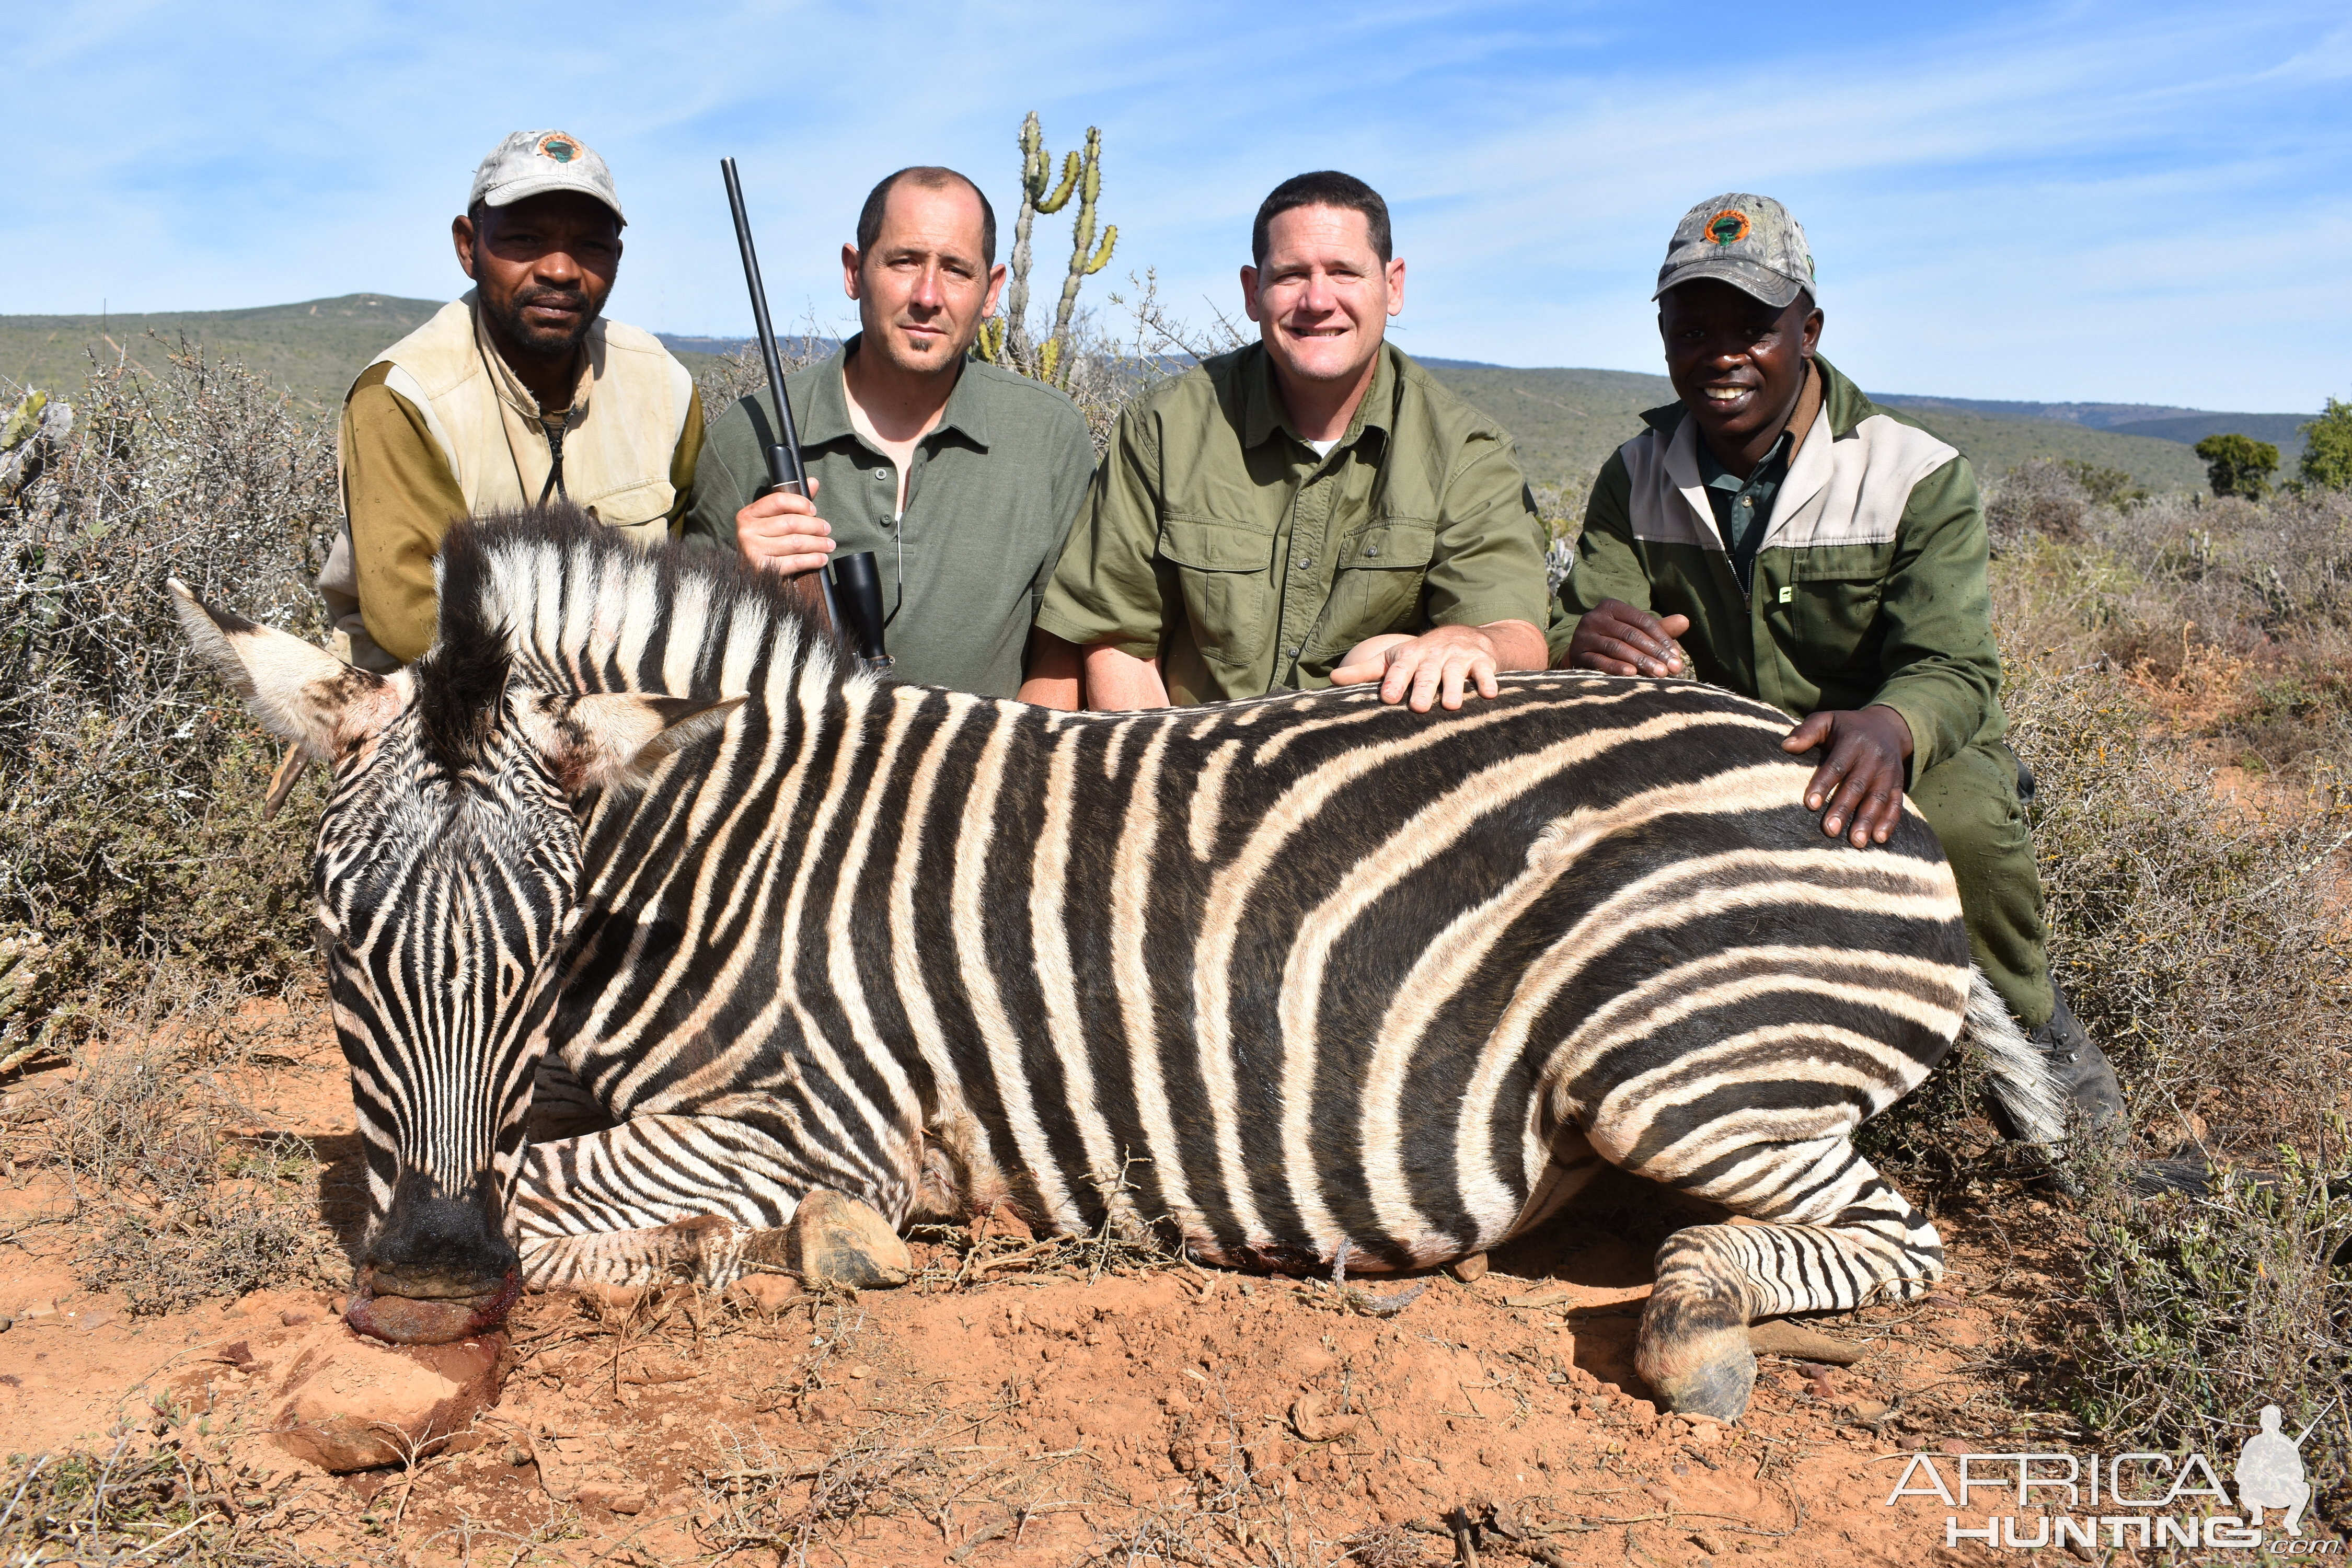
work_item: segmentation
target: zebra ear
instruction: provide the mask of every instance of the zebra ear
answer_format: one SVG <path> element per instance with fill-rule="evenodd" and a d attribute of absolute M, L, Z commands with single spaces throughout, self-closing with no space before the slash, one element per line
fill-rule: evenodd
<path fill-rule="evenodd" d="M 318 759 L 331 762 L 351 745 L 376 734 L 398 713 L 405 699 L 405 679 L 397 675 L 388 678 L 352 667 L 302 639 L 205 604 L 176 578 L 168 583 L 178 620 L 197 652 L 236 692 L 267 730 Z"/>
<path fill-rule="evenodd" d="M 747 699 L 740 695 L 713 701 L 641 693 L 543 694 L 520 704 L 525 731 L 548 761 L 567 794 L 578 795 L 593 789 L 638 787 L 666 758 L 693 740 L 723 726 L 729 714 Z"/>

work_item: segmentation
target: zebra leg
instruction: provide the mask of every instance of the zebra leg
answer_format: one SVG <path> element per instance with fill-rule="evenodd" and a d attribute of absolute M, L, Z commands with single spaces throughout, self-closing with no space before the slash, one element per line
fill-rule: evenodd
<path fill-rule="evenodd" d="M 1723 1204 L 1756 1224 L 1691 1226 L 1670 1237 L 1659 1250 L 1654 1291 L 1643 1314 L 1636 1353 L 1636 1367 L 1671 1410 L 1736 1421 L 1745 1411 L 1757 1371 L 1747 1329 L 1755 1319 L 1806 1311 L 1845 1310 L 1922 1295 L 1942 1273 L 1941 1241 L 1934 1226 L 1853 1150 L 1845 1131 L 1811 1140 L 1761 1144 L 1710 1164 L 1702 1179 L 1674 1179 L 1676 1188 Z"/>
<path fill-rule="evenodd" d="M 529 1148 L 509 1208 L 510 1237 L 520 1255 L 523 1283 L 536 1289 L 592 1283 L 641 1284 L 684 1278 L 715 1288 L 734 1279 L 753 1261 L 781 1262 L 783 1234 L 805 1194 L 819 1186 L 837 1189 L 890 1213 L 893 1209 L 852 1173 L 811 1167 L 751 1123 L 720 1115 L 643 1115 L 604 1131 Z"/>
<path fill-rule="evenodd" d="M 520 1247 L 523 1282 L 530 1289 L 572 1289 L 588 1283 L 647 1284 L 684 1279 L 713 1289 L 738 1279 L 751 1263 L 782 1261 L 782 1229 L 750 1227 L 716 1215 L 703 1215 L 658 1226 L 603 1233 L 526 1237 Z"/>

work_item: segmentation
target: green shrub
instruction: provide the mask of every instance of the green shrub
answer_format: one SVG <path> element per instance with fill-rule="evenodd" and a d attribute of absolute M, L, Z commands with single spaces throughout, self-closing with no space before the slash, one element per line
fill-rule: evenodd
<path fill-rule="evenodd" d="M 2217 1458 L 2234 1455 L 2264 1403 L 2280 1405 L 2289 1436 L 2312 1426 L 2300 1449 L 2320 1516 L 2338 1524 L 2352 1521 L 2352 1181 L 2316 1167 L 2294 1147 L 2270 1152 L 2276 1171 L 2259 1183 L 2235 1174 L 2206 1199 L 2172 1196 L 2132 1206 L 2112 1202 L 2100 1206 L 2088 1221 L 2084 1274 L 2096 1314 L 2076 1338 L 2076 1413 L 2095 1433 L 2172 1451 L 2197 1450 Z M 2341 1158 L 2340 1126 L 2332 1143 Z"/>
<path fill-rule="evenodd" d="M 2352 403 L 2342 403 L 2330 396 L 2320 417 L 2299 427 L 2298 433 L 2306 438 L 2300 462 L 2300 475 L 2305 485 L 2321 489 L 2344 490 L 2352 488 Z"/>
<path fill-rule="evenodd" d="M 2195 454 L 2207 462 L 2210 489 L 2216 497 L 2239 497 L 2255 500 L 2267 492 L 2281 458 L 2277 447 L 2234 432 L 2207 436 L 2193 446 Z"/>
<path fill-rule="evenodd" d="M 314 637 L 325 629 L 312 582 L 338 518 L 331 426 L 303 416 L 256 378 L 184 349 L 152 355 L 162 369 L 144 378 L 121 366 L 92 374 L 76 413 L 74 439 L 0 509 L 0 935 L 40 955 L 16 976 L 0 1036 L 0 1060 L 35 1043 L 59 1049 L 87 1032 L 93 1014 L 159 986 L 231 996 L 299 986 L 315 970 L 307 931 L 308 844 L 319 798 L 311 780 L 275 823 L 261 821 L 260 805 L 279 753 L 222 687 L 193 667 L 163 587 L 173 574 L 247 614 Z"/>

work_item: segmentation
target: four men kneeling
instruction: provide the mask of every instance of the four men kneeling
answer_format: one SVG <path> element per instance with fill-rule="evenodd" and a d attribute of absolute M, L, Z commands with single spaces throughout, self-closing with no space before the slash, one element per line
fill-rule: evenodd
<path fill-rule="evenodd" d="M 1085 422 L 1065 395 L 970 354 L 1004 282 L 992 207 L 974 183 L 947 168 L 903 169 L 874 187 L 841 261 L 862 331 L 786 384 L 814 494 L 770 493 L 761 455 L 781 426 L 764 392 L 718 415 L 706 439 L 690 379 L 648 335 L 597 320 L 619 262 L 620 205 L 604 164 L 573 137 L 518 132 L 485 161 L 456 238 L 476 289 L 368 369 L 346 402 L 341 454 L 348 528 L 324 583 L 354 661 L 390 668 L 430 640 L 432 552 L 457 515 L 561 494 L 636 532 L 688 538 L 787 574 L 819 568 L 835 548 L 877 552 L 896 678 L 1067 709 L 1151 708 L 1364 682 L 1418 711 L 1496 694 L 1498 673 L 1555 667 L 1708 680 L 1774 704 L 1793 721 L 1784 749 L 1821 756 L 1805 793 L 1828 837 L 1884 843 L 1908 794 L 1951 857 L 1976 961 L 2053 1062 L 2085 1121 L 2111 1126 L 2122 1111 L 2113 1074 L 2050 981 L 2039 887 L 2021 797 L 2032 783 L 2007 747 L 1986 579 L 1988 536 L 1974 474 L 1956 449 L 1864 396 L 1816 352 L 1824 321 L 1803 232 L 1771 198 L 1733 193 L 1694 206 L 1674 232 L 1654 295 L 1675 403 L 1653 411 L 1598 476 L 1573 568 L 1555 599 L 1546 588 L 1543 531 L 1507 436 L 1384 340 L 1406 286 L 1384 202 L 1363 182 L 1329 170 L 1285 181 L 1258 209 L 1240 286 L 1258 342 L 1205 361 L 1128 403 L 1097 468 Z"/>

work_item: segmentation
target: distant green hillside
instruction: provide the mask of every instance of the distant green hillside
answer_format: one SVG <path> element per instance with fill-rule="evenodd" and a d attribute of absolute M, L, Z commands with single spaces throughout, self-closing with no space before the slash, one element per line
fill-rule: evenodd
<path fill-rule="evenodd" d="M 2116 433 L 2149 437 L 2192 445 L 2208 435 L 2228 433 L 2241 434 L 2276 445 L 2282 453 L 2282 471 L 2291 471 L 2297 467 L 2305 443 L 2299 427 L 2313 421 L 2317 415 L 2274 415 L 2213 413 L 2201 413 L 2137 422 L 2113 427 Z"/>
<path fill-rule="evenodd" d="M 2192 446 L 2207 435 L 2235 432 L 2280 447 L 2284 468 L 2294 468 L 2304 447 L 2298 426 L 2310 421 L 2312 415 L 2219 411 L 2143 405 L 2008 402 L 1946 398 L 1906 395 L 1872 394 L 1876 400 L 1923 418 L 1935 414 L 2069 423 L 2117 434 L 2154 437 Z"/>
<path fill-rule="evenodd" d="M 1640 411 L 1674 400 L 1666 377 L 1629 373 L 1568 369 L 1521 370 L 1439 365 L 1431 374 L 1512 432 L 1530 477 L 1540 482 L 1560 483 L 1591 474 L 1617 445 L 1640 431 Z M 1986 417 L 1948 408 L 1914 408 L 1904 410 L 1969 457 L 1982 477 L 1997 477 L 2033 458 L 2074 458 L 2124 469 L 2150 489 L 2201 489 L 2206 481 L 2205 466 L 2179 442 L 2045 419 Z"/>
<path fill-rule="evenodd" d="M 356 293 L 338 298 L 236 310 L 70 316 L 0 316 L 0 378 L 72 392 L 88 374 L 88 350 L 111 360 L 119 349 L 142 363 L 162 351 L 145 334 L 152 329 L 175 348 L 182 334 L 215 359 L 236 359 L 306 403 L 324 408 L 338 404 L 354 376 L 378 353 L 421 324 L 446 302 Z"/>
<path fill-rule="evenodd" d="M 121 351 L 140 363 L 162 351 L 145 334 L 152 329 L 175 349 L 182 335 L 216 360 L 236 360 L 303 402 L 322 409 L 337 405 L 358 373 L 380 353 L 428 319 L 446 302 L 356 293 L 338 298 L 237 310 L 82 316 L 0 316 L 0 380 L 72 392 L 88 374 L 91 351 L 110 361 Z M 697 374 L 716 361 L 715 353 L 673 344 L 677 359 Z M 707 340 L 724 350 L 728 341 Z"/>

